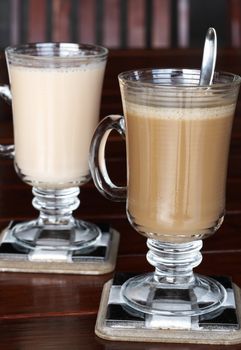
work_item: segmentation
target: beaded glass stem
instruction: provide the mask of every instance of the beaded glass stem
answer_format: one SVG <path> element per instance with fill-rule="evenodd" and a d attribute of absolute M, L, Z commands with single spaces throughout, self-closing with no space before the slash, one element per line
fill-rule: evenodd
<path fill-rule="evenodd" d="M 41 189 L 34 187 L 33 190 L 34 197 L 33 201 L 33 205 L 40 213 L 38 219 L 27 222 L 25 222 L 15 225 L 12 231 L 19 245 L 27 248 L 34 249 L 37 247 L 50 250 L 76 250 L 82 248 L 86 248 L 94 244 L 99 238 L 101 234 L 100 229 L 95 225 L 85 221 L 74 219 L 72 212 L 78 207 L 80 202 L 78 196 L 80 191 L 78 187 L 60 190 L 53 190 Z"/>
<path fill-rule="evenodd" d="M 166 316 L 192 316 L 206 314 L 216 310 L 224 301 L 226 297 L 226 292 L 222 285 L 210 278 L 193 274 L 193 268 L 201 264 L 202 256 L 200 252 L 202 245 L 202 240 L 187 243 L 177 244 L 162 243 L 152 239 L 147 239 L 147 245 L 149 249 L 147 255 L 147 259 L 150 264 L 155 267 L 155 272 L 141 275 L 130 279 L 122 286 L 121 294 L 127 305 L 141 312 Z"/>

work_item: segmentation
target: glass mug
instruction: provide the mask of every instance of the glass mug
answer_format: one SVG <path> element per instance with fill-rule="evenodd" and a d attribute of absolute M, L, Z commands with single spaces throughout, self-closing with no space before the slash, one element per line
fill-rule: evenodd
<path fill-rule="evenodd" d="M 78 194 L 80 186 L 90 180 L 90 173 L 88 163 L 89 148 L 92 135 L 99 119 L 99 111 L 102 86 L 108 50 L 100 46 L 65 43 L 37 43 L 11 47 L 5 50 L 11 90 L 6 86 L 0 86 L 0 96 L 12 103 L 14 135 L 14 145 L 2 146 L 1 153 L 5 155 L 12 155 L 17 173 L 23 181 L 33 186 L 33 206 L 40 211 L 39 219 L 18 224 L 13 227 L 12 233 L 20 246 L 32 249 L 36 248 L 74 250 L 89 246 L 95 243 L 101 233 L 98 227 L 90 223 L 74 219 L 71 212 L 79 206 Z"/>
<path fill-rule="evenodd" d="M 129 222 L 139 233 L 147 237 L 148 252 L 147 257 L 148 262 L 155 267 L 155 272 L 131 278 L 122 287 L 121 294 L 129 308 L 140 312 L 170 316 L 204 315 L 215 310 L 225 301 L 226 292 L 223 286 L 214 279 L 193 274 L 193 268 L 200 264 L 202 257 L 200 251 L 202 244 L 202 239 L 214 233 L 221 225 L 224 217 L 226 178 L 231 130 L 241 77 L 228 73 L 215 73 L 213 84 L 209 86 L 199 86 L 200 71 L 187 69 L 145 69 L 120 73 L 119 79 L 124 116 L 111 115 L 102 120 L 96 130 L 91 144 L 90 169 L 96 186 L 107 198 L 115 200 L 126 200 L 126 209 Z M 108 135 L 114 129 L 126 138 L 127 162 L 127 187 L 116 187 L 108 176 L 105 160 L 105 146 Z M 193 297 L 188 302 L 183 299 L 183 290 Z M 171 300 L 175 294 L 175 304 Z"/>

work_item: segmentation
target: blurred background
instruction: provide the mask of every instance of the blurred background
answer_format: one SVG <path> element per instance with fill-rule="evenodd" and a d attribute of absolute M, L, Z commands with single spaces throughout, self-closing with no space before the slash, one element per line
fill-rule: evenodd
<path fill-rule="evenodd" d="M 101 44 L 110 48 L 157 48 L 180 47 L 202 47 L 206 31 L 209 26 L 215 27 L 218 35 L 219 47 L 241 47 L 241 0 L 0 0 L 0 49 L 9 45 L 30 42 L 53 41 L 66 41 Z"/>

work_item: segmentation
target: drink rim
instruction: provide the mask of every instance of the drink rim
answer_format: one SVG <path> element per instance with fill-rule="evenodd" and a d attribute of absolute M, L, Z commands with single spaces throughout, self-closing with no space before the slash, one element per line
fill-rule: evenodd
<path fill-rule="evenodd" d="M 89 44 L 84 44 L 64 42 L 39 42 L 33 43 L 24 44 L 9 46 L 5 49 L 6 56 L 16 59 L 28 60 L 29 59 L 35 60 L 48 61 L 51 57 L 58 61 L 67 61 L 65 60 L 74 61 L 78 61 L 95 58 L 102 59 L 106 58 L 108 54 L 108 49 L 104 47 L 99 45 Z M 61 52 L 62 51 L 63 55 L 56 55 L 57 52 Z"/>
<path fill-rule="evenodd" d="M 118 79 L 121 85 L 128 85 L 137 88 L 145 87 L 154 89 L 153 88 L 178 89 L 204 90 L 208 89 L 217 89 L 227 87 L 232 87 L 241 84 L 241 76 L 236 74 L 224 71 L 215 71 L 214 75 L 214 84 L 210 85 L 199 85 L 200 69 L 176 68 L 145 68 L 141 69 L 136 69 L 123 72 L 118 75 Z M 173 84 L 155 81 L 158 73 L 164 75 L 168 75 L 171 77 L 170 73 L 175 73 L 174 78 L 177 77 L 176 73 L 184 74 L 188 75 L 189 73 L 193 81 L 195 75 L 195 82 L 182 84 L 178 83 Z M 219 76 L 227 77 L 232 79 L 230 81 L 216 82 L 215 81 Z M 152 81 L 145 79 L 144 74 L 152 74 Z"/>

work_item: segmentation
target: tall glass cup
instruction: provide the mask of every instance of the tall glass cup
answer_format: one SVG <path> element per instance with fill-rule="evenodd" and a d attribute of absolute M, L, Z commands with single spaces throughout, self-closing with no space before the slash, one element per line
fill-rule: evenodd
<path fill-rule="evenodd" d="M 6 48 L 6 55 L 11 89 L 7 86 L 0 86 L 0 95 L 12 103 L 14 134 L 14 145 L 2 146 L 2 155 L 14 155 L 14 164 L 17 173 L 23 181 L 33 186 L 33 206 L 39 210 L 40 214 L 38 219 L 18 224 L 11 230 L 18 244 L 29 249 L 33 249 L 37 246 L 46 249 L 55 249 L 74 250 L 93 245 L 101 234 L 99 228 L 92 224 L 73 218 L 72 211 L 79 206 L 79 187 L 90 179 L 90 173 L 88 163 L 88 157 L 91 138 L 98 121 L 103 78 L 107 57 L 107 49 L 93 45 L 82 45 L 67 43 L 38 43 Z"/>
<path fill-rule="evenodd" d="M 146 69 L 126 72 L 119 75 L 124 116 L 112 115 L 105 118 L 99 125 L 92 140 L 90 165 L 95 185 L 107 197 L 114 200 L 126 199 L 127 216 L 132 226 L 141 234 L 147 237 L 148 252 L 147 257 L 148 262 L 155 267 L 155 272 L 132 278 L 122 286 L 122 297 L 129 307 L 140 312 L 172 316 L 201 315 L 214 311 L 225 301 L 226 293 L 222 285 L 214 279 L 193 274 L 193 268 L 200 264 L 202 257 L 200 251 L 202 244 L 202 239 L 214 233 L 222 223 L 225 211 L 225 192 L 227 167 L 231 129 L 241 77 L 227 73 L 215 73 L 213 84 L 209 86 L 199 86 L 200 71 L 196 70 L 182 69 Z M 114 185 L 109 178 L 105 163 L 104 152 L 107 136 L 113 128 L 126 137 L 127 161 L 127 188 L 120 188 Z"/>

